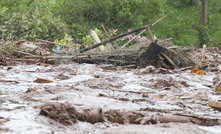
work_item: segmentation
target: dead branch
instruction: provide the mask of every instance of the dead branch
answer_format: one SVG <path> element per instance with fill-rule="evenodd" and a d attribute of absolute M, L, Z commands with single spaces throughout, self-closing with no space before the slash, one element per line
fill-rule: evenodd
<path fill-rule="evenodd" d="M 118 90 L 116 91 L 129 93 L 142 94 L 146 94 L 155 93 L 153 91 L 149 91 L 148 93 L 148 91 L 144 92 L 138 91 L 126 91 L 122 90 Z"/>
<path fill-rule="evenodd" d="M 166 60 L 172 65 L 173 65 L 175 69 L 177 66 L 175 64 L 165 53 L 161 52 L 161 53 Z"/>
<path fill-rule="evenodd" d="M 14 61 L 23 62 L 31 62 L 36 63 L 36 60 L 34 59 L 24 59 L 18 58 L 20 59 L 14 59 Z"/>
<path fill-rule="evenodd" d="M 27 55 L 34 56 L 34 55 L 27 52 L 17 51 L 19 50 L 12 50 L 18 53 L 24 54 Z"/>
<path fill-rule="evenodd" d="M 106 34 L 109 40 L 111 37 L 107 31 L 104 25 L 102 23 L 101 25 Z M 110 42 L 112 46 L 112 48 L 113 46 L 115 50 L 116 49 L 113 42 Z"/>
<path fill-rule="evenodd" d="M 174 38 L 168 38 L 163 40 L 162 40 L 157 43 L 159 43 L 166 42 L 172 40 Z"/>
<path fill-rule="evenodd" d="M 153 26 L 162 20 L 168 16 L 166 15 L 164 16 L 158 20 L 154 23 L 149 26 L 151 27 Z"/>
<path fill-rule="evenodd" d="M 149 26 L 146 26 L 146 30 L 148 34 L 148 38 L 150 41 L 154 41 L 154 38 L 151 31 Z"/>
<path fill-rule="evenodd" d="M 5 83 L 9 82 L 18 84 L 19 82 L 12 80 L 4 80 L 0 79 L 0 82 L 7 82 Z"/>

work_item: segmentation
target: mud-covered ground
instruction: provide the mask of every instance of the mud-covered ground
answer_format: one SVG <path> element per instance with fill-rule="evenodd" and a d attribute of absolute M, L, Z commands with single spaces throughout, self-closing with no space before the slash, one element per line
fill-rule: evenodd
<path fill-rule="evenodd" d="M 189 69 L 168 70 L 160 68 L 156 69 L 152 65 L 142 69 L 125 69 L 120 67 L 114 68 L 110 68 L 105 65 L 98 65 L 70 63 L 72 64 L 46 65 L 48 64 L 30 65 L 4 66 L 0 66 L 0 125 L 0 133 L 27 134 L 43 133 L 54 134 L 93 133 L 99 134 L 114 133 L 124 134 L 129 133 L 133 134 L 138 133 L 156 134 L 163 133 L 173 134 L 178 133 L 184 134 L 189 133 L 201 134 L 221 133 L 221 112 L 215 110 L 208 105 L 208 101 L 218 102 L 221 98 L 220 94 L 215 92 L 215 83 L 220 82 L 221 75 L 220 70 L 220 66 L 214 71 L 209 70 L 205 71 L 206 75 L 201 75 L 191 74 Z M 45 81 L 50 83 L 37 83 L 36 78 L 42 78 L 52 81 Z"/>

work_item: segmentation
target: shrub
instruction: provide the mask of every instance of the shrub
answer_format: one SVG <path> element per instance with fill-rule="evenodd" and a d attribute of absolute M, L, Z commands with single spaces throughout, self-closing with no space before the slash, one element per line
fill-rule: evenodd
<path fill-rule="evenodd" d="M 52 7 L 48 6 L 48 3 L 43 0 L 37 0 L 32 3 L 31 2 L 30 8 L 26 11 L 21 10 L 15 11 L 6 7 L 3 7 L 1 11 L 3 18 L 1 18 L 0 31 L 0 38 L 6 39 L 9 40 L 13 40 L 24 39 L 33 40 L 37 38 L 43 39 L 52 38 L 60 38 L 65 35 L 64 34 L 66 31 L 66 24 L 62 22 L 60 18 L 55 16 L 54 15 L 51 11 Z"/>

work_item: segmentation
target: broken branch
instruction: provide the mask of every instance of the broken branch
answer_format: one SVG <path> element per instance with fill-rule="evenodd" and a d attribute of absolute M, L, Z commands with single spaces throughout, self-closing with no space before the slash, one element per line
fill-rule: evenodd
<path fill-rule="evenodd" d="M 4 80 L 0 79 L 0 82 L 10 82 L 18 84 L 19 82 L 11 80 Z"/>
<path fill-rule="evenodd" d="M 164 57 L 170 64 L 174 66 L 175 69 L 177 66 L 175 64 L 165 53 L 161 52 L 161 53 Z"/>
<path fill-rule="evenodd" d="M 111 37 L 107 31 L 104 25 L 102 23 L 101 25 L 106 34 L 109 40 Z M 110 42 L 113 47 L 114 47 L 115 49 L 114 44 L 113 42 Z"/>
<path fill-rule="evenodd" d="M 16 50 L 12 50 L 18 53 L 24 54 L 32 56 L 34 56 L 34 55 L 29 53 Z"/>
<path fill-rule="evenodd" d="M 154 38 L 151 31 L 149 26 L 146 26 L 146 30 L 148 34 L 148 38 L 150 41 L 154 41 Z"/>

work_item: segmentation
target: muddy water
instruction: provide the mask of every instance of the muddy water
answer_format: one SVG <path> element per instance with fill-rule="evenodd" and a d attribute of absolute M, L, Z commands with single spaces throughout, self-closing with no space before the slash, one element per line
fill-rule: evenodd
<path fill-rule="evenodd" d="M 2 131 L 10 133 L 22 133 L 26 132 L 33 133 L 90 133 L 95 131 L 98 133 L 105 133 L 106 129 L 111 128 L 106 132 L 115 131 L 121 133 L 127 133 L 129 130 L 132 133 L 148 133 L 142 131 L 143 127 L 151 130 L 151 132 L 156 132 L 156 127 L 142 125 L 155 124 L 161 132 L 165 131 L 172 132 L 184 131 L 183 127 L 179 128 L 174 124 L 170 124 L 166 127 L 160 126 L 160 122 L 159 118 L 151 118 L 157 115 L 169 114 L 172 115 L 192 116 L 204 119 L 211 122 L 204 125 L 217 125 L 216 119 L 221 119 L 221 113 L 209 107 L 207 104 L 209 100 L 220 100 L 220 95 L 214 93 L 213 84 L 213 78 L 220 77 L 220 73 L 215 74 L 211 72 L 206 72 L 206 76 L 201 76 L 190 74 L 190 70 L 182 71 L 177 70 L 171 71 L 163 69 L 156 69 L 152 66 L 142 69 L 126 69 L 118 68 L 110 70 L 102 68 L 96 65 L 84 64 L 73 64 L 64 65 L 22 65 L 9 67 L 5 66 L 0 68 L 0 79 L 5 81 L 0 82 L 0 89 L 1 93 L 0 98 L 1 106 L 0 113 L 2 124 Z M 193 121 L 191 126 L 187 121 L 184 125 L 191 127 L 191 131 L 202 133 L 208 132 L 198 129 L 198 125 L 202 125 L 197 121 Z M 52 81 L 52 83 L 39 83 L 33 82 L 38 78 L 40 78 Z M 139 124 L 139 126 L 131 126 L 127 127 L 128 124 Z M 138 130 L 134 131 L 134 127 Z"/>

